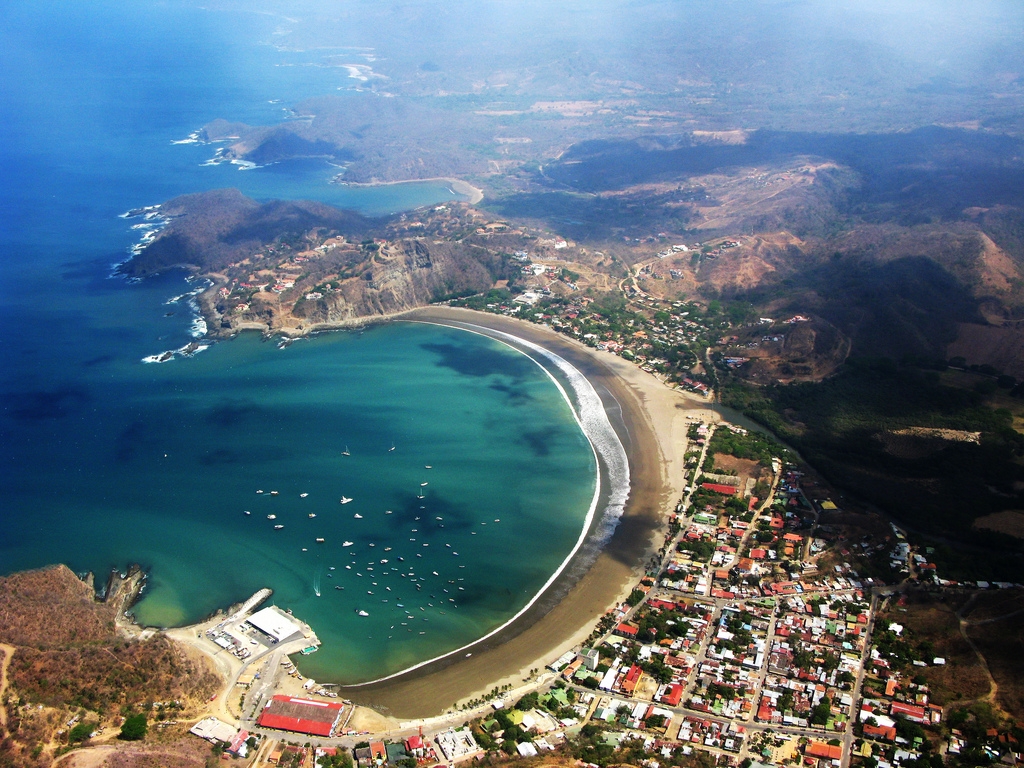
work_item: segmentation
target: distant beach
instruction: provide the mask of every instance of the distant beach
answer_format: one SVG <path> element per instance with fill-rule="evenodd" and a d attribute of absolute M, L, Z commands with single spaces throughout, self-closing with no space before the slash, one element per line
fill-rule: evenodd
<path fill-rule="evenodd" d="M 345 689 L 347 697 L 398 719 L 436 716 L 459 701 L 480 696 L 502 684 L 519 685 L 532 669 L 540 671 L 558 652 L 584 641 L 605 611 L 626 597 L 651 554 L 658 548 L 668 514 L 682 494 L 684 482 L 683 457 L 688 414 L 714 420 L 720 418 L 703 399 L 671 390 L 652 376 L 614 355 L 600 353 L 542 326 L 490 314 L 434 306 L 408 313 L 404 318 L 468 328 L 479 332 L 496 331 L 542 346 L 568 361 L 595 386 L 630 461 L 630 496 L 614 534 L 584 573 L 572 563 L 521 619 L 472 650 L 472 655 L 446 658 L 402 676 L 382 682 Z M 587 564 L 586 547 L 577 560 Z"/>
<path fill-rule="evenodd" d="M 455 193 L 466 196 L 470 205 L 476 205 L 484 199 L 484 191 L 463 180 L 452 177 L 437 177 L 381 182 L 352 182 L 344 181 L 343 175 L 336 178 L 338 183 L 346 186 L 357 187 L 369 187 L 392 186 L 424 183 L 429 182 L 443 182 L 448 184 Z"/>

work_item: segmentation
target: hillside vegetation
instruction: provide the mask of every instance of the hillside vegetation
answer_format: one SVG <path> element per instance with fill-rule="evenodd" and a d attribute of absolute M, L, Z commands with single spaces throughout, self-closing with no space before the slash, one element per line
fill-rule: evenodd
<path fill-rule="evenodd" d="M 92 587 L 77 578 L 67 567 L 57 566 L 0 578 L 0 642 L 15 648 L 7 670 L 7 688 L 2 705 L 6 713 L 7 731 L 0 746 L 0 767 L 46 766 L 69 745 L 69 722 L 89 722 L 115 736 L 121 717 L 138 711 L 160 720 L 197 711 L 220 683 L 206 661 L 192 656 L 160 635 L 141 641 L 120 635 L 114 622 L 120 606 L 118 600 L 98 601 Z"/>

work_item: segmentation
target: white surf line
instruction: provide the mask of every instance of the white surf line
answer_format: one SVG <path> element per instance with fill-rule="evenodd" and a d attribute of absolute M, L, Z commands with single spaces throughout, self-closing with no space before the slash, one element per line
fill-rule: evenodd
<path fill-rule="evenodd" d="M 599 501 L 601 489 L 601 474 L 599 454 L 609 468 L 611 484 L 606 519 L 612 516 L 615 524 L 620 519 L 629 491 L 629 468 L 626 453 L 605 412 L 603 403 L 592 384 L 575 367 L 559 356 L 540 346 L 514 335 L 470 324 L 456 325 L 433 321 L 413 320 L 407 321 L 456 329 L 490 338 L 522 354 L 541 368 L 558 389 L 591 447 L 595 458 L 596 476 L 595 490 L 579 537 L 568 555 L 535 595 L 509 620 L 477 639 L 460 647 L 381 678 L 340 687 L 353 689 L 388 681 L 467 650 L 505 630 L 528 611 L 557 579 L 580 550 L 591 528 Z M 516 344 L 520 344 L 550 360 L 568 378 L 579 403 L 580 414 L 574 407 L 564 388 L 547 368 Z M 614 525 L 606 525 L 606 535 L 614 529 Z M 596 445 L 594 439 L 604 436 L 600 439 Z M 505 338 L 496 338 L 493 333 Z M 599 429 L 604 435 L 597 435 Z"/>

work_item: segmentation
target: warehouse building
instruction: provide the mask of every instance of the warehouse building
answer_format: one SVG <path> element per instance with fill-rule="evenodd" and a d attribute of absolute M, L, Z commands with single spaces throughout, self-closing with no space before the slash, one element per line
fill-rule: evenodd
<path fill-rule="evenodd" d="M 264 708 L 258 720 L 258 725 L 262 727 L 325 737 L 330 737 L 339 723 L 344 706 L 339 703 L 317 701 L 276 694 Z"/>

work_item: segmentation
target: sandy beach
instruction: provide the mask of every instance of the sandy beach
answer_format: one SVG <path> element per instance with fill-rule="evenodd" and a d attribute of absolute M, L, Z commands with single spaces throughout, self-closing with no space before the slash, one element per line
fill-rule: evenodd
<path fill-rule="evenodd" d="M 591 349 L 550 329 L 523 321 L 467 310 L 432 307 L 409 312 L 402 318 L 501 331 L 542 346 L 564 358 L 588 378 L 598 392 L 630 460 L 631 488 L 626 510 L 612 538 L 584 574 L 570 566 L 528 613 L 500 634 L 472 650 L 472 656 L 443 660 L 387 682 L 343 689 L 348 698 L 400 720 L 436 716 L 457 703 L 481 696 L 498 685 L 520 686 L 534 668 L 539 671 L 559 653 L 584 641 L 607 609 L 627 596 L 652 553 L 660 546 L 667 516 L 683 493 L 683 456 L 689 415 L 717 421 L 720 417 L 702 399 L 669 389 L 654 377 L 616 356 Z"/>
<path fill-rule="evenodd" d="M 475 205 L 481 202 L 484 198 L 483 191 L 463 180 L 452 177 L 432 177 L 421 179 L 413 179 L 385 182 L 352 182 L 340 181 L 339 183 L 354 187 L 390 186 L 405 184 L 414 184 L 428 182 L 446 182 L 454 192 L 467 197 L 468 204 Z"/>
<path fill-rule="evenodd" d="M 363 727 L 402 728 L 414 720 L 437 718 L 450 709 L 507 684 L 517 690 L 545 673 L 544 666 L 566 650 L 583 643 L 607 609 L 626 598 L 653 554 L 661 545 L 668 516 L 683 493 L 686 432 L 692 417 L 718 422 L 721 418 L 702 397 L 670 389 L 655 377 L 613 354 L 597 351 L 540 325 L 496 315 L 446 307 L 426 307 L 389 319 L 437 323 L 484 333 L 494 330 L 536 344 L 562 357 L 592 383 L 626 452 L 630 467 L 630 495 L 614 534 L 595 558 L 582 551 L 528 611 L 500 632 L 460 654 L 444 658 L 403 675 L 381 682 L 341 688 L 343 696 L 378 713 L 361 710 Z M 217 616 L 199 625 L 167 631 L 167 635 L 210 656 L 211 644 L 196 635 L 224 617 Z M 225 654 L 214 659 L 221 674 L 231 678 L 241 664 Z M 214 708 L 221 717 L 234 718 L 223 695 Z"/>

